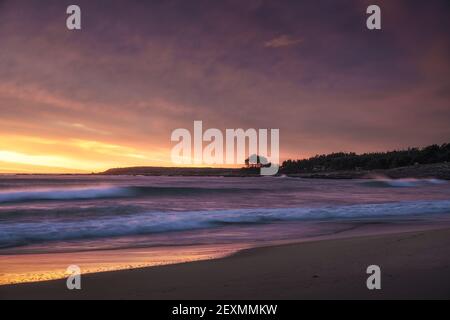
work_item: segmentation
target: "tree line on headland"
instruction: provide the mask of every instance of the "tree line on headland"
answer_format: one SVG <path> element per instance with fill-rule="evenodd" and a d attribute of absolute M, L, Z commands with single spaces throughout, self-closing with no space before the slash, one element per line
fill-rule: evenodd
<path fill-rule="evenodd" d="M 361 178 L 373 171 L 393 178 L 410 177 L 433 177 L 450 180 L 450 143 L 439 145 L 432 145 L 422 148 L 411 148 L 404 150 L 358 154 L 351 152 L 340 152 L 315 156 L 308 159 L 290 160 L 284 161 L 279 169 L 279 174 L 316 178 Z M 260 168 L 268 164 L 266 158 L 254 154 L 246 160 L 246 166 L 242 168 L 166 167 L 136 167 L 114 168 L 98 174 L 111 175 L 139 175 L 162 176 L 260 176 Z"/>
<path fill-rule="evenodd" d="M 299 173 L 320 172 L 348 170 L 367 170 L 388 169 L 423 164 L 432 164 L 450 161 L 450 143 L 446 143 L 441 145 L 434 144 L 423 148 L 410 148 L 406 150 L 400 150 L 385 152 L 378 152 L 359 154 L 352 152 L 341 152 L 319 155 L 307 159 L 293 160 L 287 160 L 283 162 L 280 168 L 280 172 L 286 174 Z"/>

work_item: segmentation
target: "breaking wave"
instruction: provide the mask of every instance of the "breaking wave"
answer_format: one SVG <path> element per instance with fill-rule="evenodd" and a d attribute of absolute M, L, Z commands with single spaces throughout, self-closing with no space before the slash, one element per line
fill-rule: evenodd
<path fill-rule="evenodd" d="M 114 198 L 122 198 L 144 196 L 153 196 L 176 195 L 181 196 L 186 195 L 220 193 L 251 192 L 265 191 L 261 189 L 220 188 L 208 188 L 186 187 L 163 187 L 141 186 L 109 187 L 78 188 L 29 190 L 21 191 L 17 190 L 0 192 L 0 203 L 40 201 L 65 200 L 76 200 L 103 199 Z"/>
<path fill-rule="evenodd" d="M 149 212 L 123 216 L 93 217 L 87 220 L 68 220 L 49 219 L 41 221 L 11 222 L 5 222 L 0 225 L 0 247 L 9 247 L 51 241 L 104 238 L 189 230 L 219 227 L 228 224 L 257 224 L 284 221 L 329 220 L 359 219 L 370 218 L 438 214 L 450 213 L 450 200 L 440 200 L 436 201 L 409 201 L 375 204 L 359 204 L 355 205 L 295 208 L 215 210 L 211 211 L 159 212 Z"/>
<path fill-rule="evenodd" d="M 427 179 L 406 178 L 398 179 L 392 179 L 384 177 L 380 177 L 373 180 L 363 182 L 364 185 L 375 187 L 392 187 L 396 188 L 409 187 L 416 187 L 433 185 L 437 185 L 446 184 L 448 181 L 433 178 Z"/>

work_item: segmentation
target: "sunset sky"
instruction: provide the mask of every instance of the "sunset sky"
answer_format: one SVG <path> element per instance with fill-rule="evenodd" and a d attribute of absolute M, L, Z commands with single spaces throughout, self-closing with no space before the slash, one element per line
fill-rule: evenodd
<path fill-rule="evenodd" d="M 360 0 L 322 1 L 247 0 L 217 1 L 205 0 L 93 1 L 0 0 L 0 172 L 92 172 L 114 167 L 151 165 L 170 166 L 171 132 L 177 128 L 192 128 L 194 120 L 202 120 L 205 128 L 280 128 L 281 159 L 298 158 L 335 151 L 379 151 L 438 143 L 450 142 L 450 24 L 449 20 L 450 4 L 449 0 L 413 1 L 409 0 L 369 1 Z M 66 7 L 77 3 L 82 9 L 82 31 L 69 31 L 66 27 Z M 376 3 L 382 8 L 382 30 L 371 31 L 366 28 L 366 7 Z"/>

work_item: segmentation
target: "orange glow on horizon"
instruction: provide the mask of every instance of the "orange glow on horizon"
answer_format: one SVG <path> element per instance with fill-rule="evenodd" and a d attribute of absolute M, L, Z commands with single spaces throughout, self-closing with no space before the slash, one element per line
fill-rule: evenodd
<path fill-rule="evenodd" d="M 242 165 L 222 165 L 192 164 L 180 165 L 172 163 L 170 156 L 170 146 L 164 147 L 154 147 L 152 152 L 145 151 L 146 147 L 134 147 L 116 143 L 74 138 L 60 139 L 27 136 L 23 135 L 10 135 L 0 134 L 0 173 L 6 174 L 21 173 L 35 173 L 40 174 L 49 173 L 53 174 L 58 173 L 82 173 L 101 172 L 111 168 L 123 167 L 146 166 L 173 167 L 196 167 L 200 168 L 211 167 L 238 168 Z"/>
<path fill-rule="evenodd" d="M 166 154 L 162 148 L 157 148 L 152 152 L 145 151 L 143 147 L 140 148 L 100 141 L 72 138 L 59 140 L 46 138 L 15 135 L 0 135 L 0 173 L 79 173 L 100 172 L 113 167 L 142 166 L 152 165 L 155 166 L 169 166 L 170 164 Z"/>

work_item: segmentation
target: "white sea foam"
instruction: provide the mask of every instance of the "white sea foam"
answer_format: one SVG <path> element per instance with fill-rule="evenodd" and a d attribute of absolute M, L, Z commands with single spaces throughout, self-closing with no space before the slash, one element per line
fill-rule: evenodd
<path fill-rule="evenodd" d="M 102 238 L 187 230 L 212 228 L 228 224 L 250 224 L 267 223 L 281 221 L 301 221 L 358 219 L 382 217 L 402 217 L 416 215 L 445 214 L 450 212 L 450 200 L 436 200 L 434 201 L 408 201 L 372 204 L 363 204 L 339 206 L 280 208 L 270 209 L 266 208 L 258 209 L 248 209 L 174 212 L 154 212 L 142 213 L 124 216 L 111 216 L 77 220 L 50 220 L 34 222 L 8 222 L 0 225 L 0 247 L 9 247 L 23 244 L 59 240 Z"/>
<path fill-rule="evenodd" d="M 57 189 L 39 189 L 20 191 L 22 190 L 8 191 L 0 192 L 0 203 L 28 201 L 43 200 L 77 200 L 102 198 L 126 196 L 131 194 L 129 189 L 118 187 L 93 187 L 91 188 L 79 188 Z"/>
<path fill-rule="evenodd" d="M 376 177 L 378 178 L 365 182 L 366 186 L 367 185 L 379 187 L 400 187 L 398 188 L 407 187 L 417 187 L 431 185 L 440 185 L 447 184 L 447 181 L 433 178 L 427 179 L 408 178 L 394 179 L 389 178 L 385 177 Z"/>

